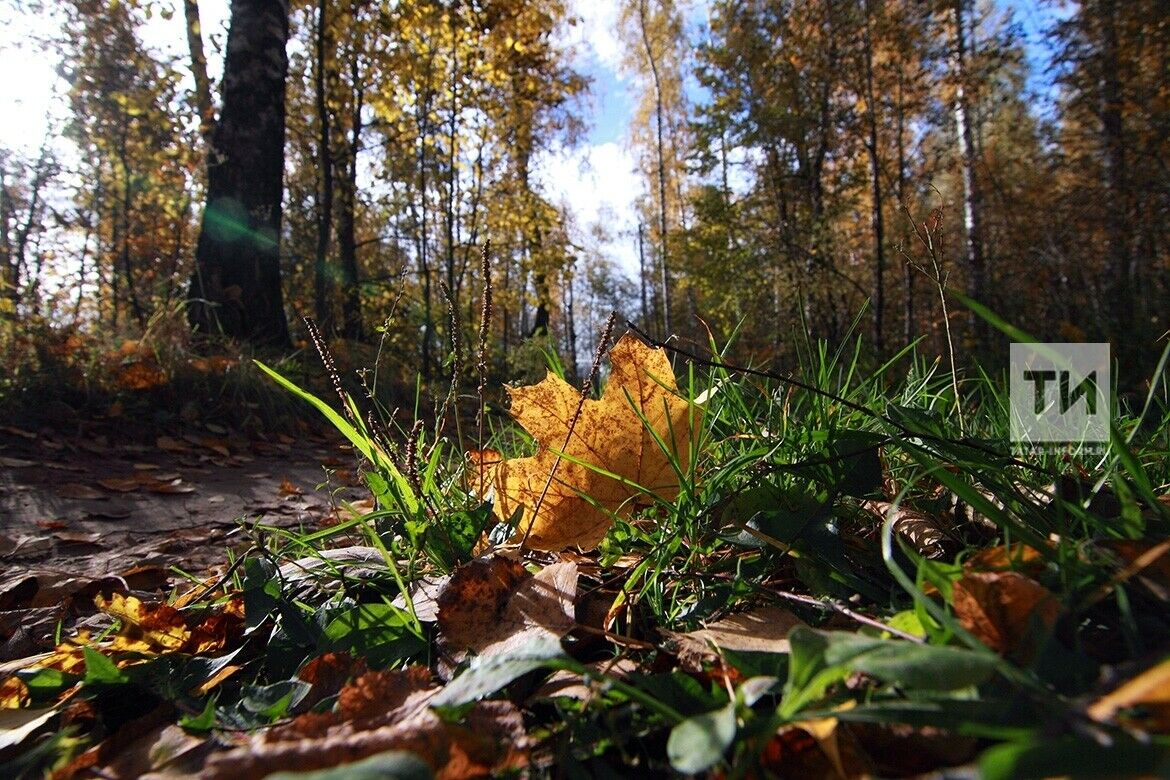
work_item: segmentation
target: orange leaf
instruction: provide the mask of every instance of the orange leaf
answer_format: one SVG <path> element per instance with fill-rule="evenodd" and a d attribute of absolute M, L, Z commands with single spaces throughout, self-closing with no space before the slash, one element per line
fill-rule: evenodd
<path fill-rule="evenodd" d="M 536 439 L 540 449 L 531 457 L 501 460 L 495 452 L 472 453 L 484 482 L 494 490 L 494 511 L 501 520 L 507 520 L 521 507 L 524 515 L 515 537 L 534 550 L 558 551 L 570 547 L 593 548 L 605 537 L 615 515 L 628 514 L 639 500 L 645 502 L 648 493 L 669 501 L 679 493 L 678 476 L 671 462 L 673 457 L 686 466 L 702 412 L 677 394 L 676 380 L 664 350 L 651 348 L 627 334 L 611 350 L 612 373 L 601 399 L 581 401 L 580 392 L 551 373 L 535 385 L 509 389 L 512 417 Z M 671 456 L 662 450 L 655 438 L 665 442 Z"/>
<path fill-rule="evenodd" d="M 955 582 L 953 588 L 953 607 L 961 624 L 990 648 L 1002 654 L 1017 657 L 1026 657 L 1034 648 L 1030 642 L 1032 630 L 1036 628 L 1051 629 L 1062 611 L 1061 605 L 1049 590 L 1033 580 L 1016 572 L 968 572 Z"/>
<path fill-rule="evenodd" d="M 28 705 L 30 695 L 27 685 L 17 677 L 9 677 L 0 682 L 0 709 L 19 709 Z"/>
<path fill-rule="evenodd" d="M 1170 732 L 1170 658 L 1147 670 L 1096 701 L 1088 709 L 1089 716 L 1104 721 L 1115 719 L 1118 715 L 1144 729 L 1162 733 Z"/>
<path fill-rule="evenodd" d="M 122 622 L 122 629 L 112 640 L 111 650 L 133 650 L 143 652 L 173 652 L 182 649 L 191 636 L 181 613 L 172 607 L 162 604 L 149 606 L 142 603 L 138 598 L 115 593 L 108 602 L 99 595 L 94 601 L 102 612 L 117 618 Z"/>

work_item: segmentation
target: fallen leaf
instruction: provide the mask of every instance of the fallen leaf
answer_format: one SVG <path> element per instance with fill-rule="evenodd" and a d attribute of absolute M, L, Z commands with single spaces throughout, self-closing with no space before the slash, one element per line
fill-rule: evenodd
<path fill-rule="evenodd" d="M 1164 540 L 1159 542 L 1124 540 L 1104 540 L 1096 544 L 1117 556 L 1124 565 L 1123 569 L 1113 578 L 1112 586 L 1136 578 L 1153 594 L 1163 602 L 1170 601 L 1170 541 Z"/>
<path fill-rule="evenodd" d="M 23 468 L 38 465 L 35 461 L 12 457 L 0 456 L 0 465 L 9 468 Z"/>
<path fill-rule="evenodd" d="M 192 452 L 192 448 L 180 441 L 168 436 L 159 436 L 156 440 L 156 447 L 163 451 L 177 454 L 188 453 Z"/>
<path fill-rule="evenodd" d="M 1120 720 L 1131 726 L 1158 733 L 1167 733 L 1170 729 L 1170 658 L 1150 668 L 1099 699 L 1089 706 L 1088 715 L 1100 721 Z"/>
<path fill-rule="evenodd" d="M 701 629 L 687 633 L 667 631 L 662 632 L 677 643 L 680 662 L 686 668 L 699 669 L 702 661 L 714 660 L 718 655 L 712 647 L 735 651 L 781 654 L 789 654 L 788 632 L 797 625 L 805 625 L 803 621 L 790 611 L 778 606 L 767 606 L 748 612 L 734 615 L 712 623 Z"/>
<path fill-rule="evenodd" d="M 288 479 L 283 479 L 279 487 L 279 493 L 283 496 L 289 496 L 302 495 L 303 491 L 294 483 Z"/>
<path fill-rule="evenodd" d="M 29 689 L 23 681 L 16 677 L 9 677 L 0 682 L 0 710 L 7 709 L 19 709 L 27 706 L 30 699 Z"/>
<path fill-rule="evenodd" d="M 1017 543 L 1008 545 L 1000 545 L 979 550 L 963 562 L 964 569 L 970 572 L 982 572 L 1015 571 L 1030 576 L 1034 576 L 1044 571 L 1047 561 L 1044 553 L 1023 543 Z"/>
<path fill-rule="evenodd" d="M 492 450 L 471 453 L 473 463 L 480 471 L 481 486 L 492 488 L 494 512 L 504 522 L 523 508 L 523 517 L 513 538 L 533 549 L 555 551 L 574 546 L 592 549 L 605 537 L 614 516 L 628 514 L 637 502 L 647 500 L 643 490 L 669 501 L 679 493 L 678 476 L 672 464 L 672 456 L 686 467 L 702 411 L 679 395 L 672 369 L 663 349 L 652 349 L 627 333 L 611 350 L 612 372 L 601 399 L 581 401 L 580 392 L 550 372 L 539 384 L 509 389 L 512 417 L 536 439 L 539 449 L 534 456 L 505 460 Z M 665 453 L 657 440 L 664 442 L 673 455 Z"/>
<path fill-rule="evenodd" d="M 147 606 L 139 598 L 115 593 L 108 601 L 99 596 L 94 601 L 101 611 L 120 620 L 122 624 L 121 630 L 114 636 L 111 647 L 115 650 L 132 650 L 140 652 L 174 652 L 184 647 L 191 636 L 181 612 L 165 604 Z"/>
<path fill-rule="evenodd" d="M 421 759 L 438 778 L 463 778 L 521 774 L 528 764 L 527 751 L 532 742 L 525 733 L 522 714 L 512 703 L 500 701 L 480 702 L 463 715 L 458 724 L 444 722 L 428 705 L 439 689 L 431 685 L 429 671 L 416 667 L 408 670 L 367 672 L 342 689 L 335 711 L 300 715 L 291 722 L 243 740 L 240 747 L 210 756 L 201 776 L 209 779 L 249 780 L 263 778 L 272 773 L 295 768 L 298 772 L 344 765 L 391 750 L 409 751 Z"/>
<path fill-rule="evenodd" d="M 806 732 L 816 741 L 818 746 L 830 762 L 833 768 L 841 778 L 854 777 L 857 773 L 846 769 L 845 763 L 842 758 L 842 751 L 840 741 L 839 720 L 835 716 L 817 719 L 801 721 L 791 724 Z M 835 709 L 840 710 L 851 710 L 856 704 L 852 701 L 846 701 Z"/>
<path fill-rule="evenodd" d="M 138 479 L 131 477 L 129 478 L 111 478 L 98 480 L 97 484 L 107 490 L 115 492 L 132 492 L 137 490 L 142 486 L 142 482 Z"/>
<path fill-rule="evenodd" d="M 58 496 L 62 498 L 78 500 L 97 500 L 106 498 L 105 494 L 87 485 L 76 483 L 64 483 L 56 487 L 55 491 Z"/>
<path fill-rule="evenodd" d="M 946 524 L 931 516 L 904 505 L 894 505 L 887 501 L 862 501 L 862 507 L 883 521 L 893 511 L 892 529 L 906 540 L 918 554 L 928 559 L 936 560 L 948 558 L 952 555 L 956 546 Z"/>
<path fill-rule="evenodd" d="M 567 698 L 583 701 L 594 699 L 603 692 L 606 687 L 605 676 L 624 679 L 637 672 L 640 668 L 636 662 L 628 658 L 620 658 L 616 660 L 587 664 L 592 673 L 585 677 L 570 670 L 559 670 L 551 675 L 531 697 L 533 699 Z"/>
<path fill-rule="evenodd" d="M 66 544 L 93 546 L 101 546 L 101 542 L 103 534 L 96 532 L 91 533 L 62 531 L 57 531 L 51 535 L 59 542 Z"/>
<path fill-rule="evenodd" d="M 195 492 L 195 487 L 188 484 L 184 484 L 180 481 L 175 481 L 171 482 L 157 482 L 149 484 L 146 489 L 150 492 L 160 494 L 187 494 Z"/>
<path fill-rule="evenodd" d="M 439 631 L 448 647 L 458 650 L 474 649 L 486 646 L 498 630 L 499 620 L 520 582 L 531 576 L 519 562 L 499 556 L 488 559 L 475 559 L 457 568 L 437 597 Z"/>
<path fill-rule="evenodd" d="M 1062 611 L 1061 604 L 1049 590 L 1033 580 L 1017 572 L 967 572 L 953 584 L 952 596 L 954 611 L 962 626 L 990 648 L 1003 655 L 1022 660 L 1027 658 L 1034 649 L 1033 630 L 1051 630 Z"/>

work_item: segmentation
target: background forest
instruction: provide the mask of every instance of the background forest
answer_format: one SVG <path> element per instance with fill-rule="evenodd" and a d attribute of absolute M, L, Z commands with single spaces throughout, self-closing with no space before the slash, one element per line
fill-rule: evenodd
<path fill-rule="evenodd" d="M 302 340 L 301 316 L 313 316 L 328 339 L 381 340 L 407 375 L 442 376 L 452 343 L 472 343 L 482 286 L 481 246 L 489 240 L 497 316 L 492 323 L 494 373 L 511 378 L 540 356 L 524 343 L 546 337 L 575 375 L 613 308 L 652 335 L 674 334 L 684 343 L 728 343 L 741 362 L 791 359 L 802 333 L 839 342 L 853 327 L 879 355 L 921 338 L 928 353 L 945 352 L 944 318 L 949 317 L 960 358 L 1004 359 L 1006 352 L 960 302 L 941 307 L 938 287 L 965 293 L 1036 336 L 1053 341 L 1110 340 L 1123 360 L 1152 358 L 1166 328 L 1170 270 L 1170 24 L 1161 2 L 1096 0 L 1049 7 L 1040 41 L 1050 70 L 1038 75 L 1016 20 L 1023 6 L 1003 1 L 811 0 L 804 2 L 620 0 L 614 17 L 635 104 L 628 135 L 642 185 L 629 235 L 614 234 L 616 219 L 581 220 L 533 169 L 543 153 L 577 143 L 599 95 L 573 55 L 574 5 L 560 0 L 319 0 L 288 5 L 283 202 L 275 215 L 282 306 L 256 317 L 288 318 L 294 343 Z M 9 381 L 35 368 L 28 345 L 78 332 L 130 337 L 192 319 L 193 274 L 225 78 L 209 71 L 198 1 L 80 0 L 48 4 L 8 0 L 4 14 L 37 30 L 41 55 L 58 59 L 70 116 L 35 153 L 0 149 L 0 310 Z M 156 15 L 186 18 L 185 57 L 167 57 L 143 42 L 143 26 Z M 231 14 L 284 13 L 284 0 L 234 0 Z M 290 343 L 279 324 L 232 334 L 247 340 Z M 248 286 L 228 289 L 228 303 L 244 312 L 261 309 Z"/>

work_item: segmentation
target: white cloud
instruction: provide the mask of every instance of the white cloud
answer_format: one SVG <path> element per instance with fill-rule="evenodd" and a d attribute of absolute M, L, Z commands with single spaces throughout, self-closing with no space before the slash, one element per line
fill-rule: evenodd
<path fill-rule="evenodd" d="M 566 31 L 566 43 L 576 51 L 586 50 L 598 66 L 617 73 L 621 69 L 622 46 L 618 37 L 618 0 L 573 0 L 570 4 L 570 13 L 580 18 L 578 23 Z"/>
<path fill-rule="evenodd" d="M 586 232 L 600 221 L 608 237 L 601 247 L 601 251 L 629 275 L 636 276 L 638 263 L 635 246 L 635 203 L 643 188 L 642 180 L 636 171 L 636 163 L 628 149 L 615 141 L 560 150 L 542 155 L 537 162 L 537 175 L 547 194 L 553 201 L 563 203 L 574 216 L 579 231 Z"/>

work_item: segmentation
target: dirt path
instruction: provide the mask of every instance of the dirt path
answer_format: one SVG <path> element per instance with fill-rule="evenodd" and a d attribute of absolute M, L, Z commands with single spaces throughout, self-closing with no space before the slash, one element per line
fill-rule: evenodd
<path fill-rule="evenodd" d="M 182 582 L 171 566 L 201 577 L 226 563 L 226 548 L 249 544 L 246 529 L 257 522 L 284 527 L 320 528 L 340 499 L 353 500 L 365 495 L 355 482 L 353 456 L 334 442 L 318 436 L 247 439 L 212 424 L 181 434 L 136 433 L 129 422 L 75 425 L 68 435 L 58 430 L 31 431 L 0 425 L 0 661 L 43 649 L 44 632 L 59 620 L 91 613 L 94 593 L 108 588 L 158 594 Z"/>

